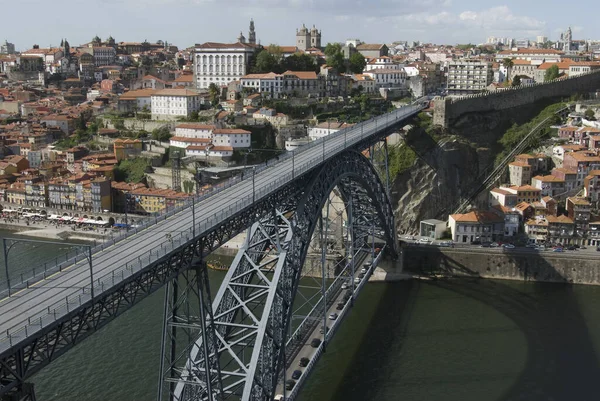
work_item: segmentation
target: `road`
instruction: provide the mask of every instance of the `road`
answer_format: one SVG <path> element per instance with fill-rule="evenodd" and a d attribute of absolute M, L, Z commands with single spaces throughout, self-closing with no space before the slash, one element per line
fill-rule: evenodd
<path fill-rule="evenodd" d="M 300 367 L 300 360 L 307 357 L 309 361 L 314 361 L 320 351 L 318 347 L 311 346 L 311 341 L 316 338 L 323 342 L 325 337 L 325 332 L 322 332 L 323 323 L 322 314 L 319 319 L 314 320 L 310 326 L 311 328 L 303 337 L 301 346 L 295 350 L 295 355 L 291 361 L 288 361 L 284 382 L 291 379 L 297 382 L 298 379 L 305 380 L 310 366 L 306 367 Z M 331 340 L 331 335 L 335 333 L 341 322 L 350 309 L 350 300 L 344 301 L 344 294 L 348 291 L 352 291 L 355 298 L 362 287 L 359 287 L 362 283 L 367 282 L 374 269 L 371 259 L 369 263 L 370 267 L 362 278 L 361 278 L 347 289 L 343 289 L 340 285 L 334 292 L 335 295 L 327 302 L 328 307 L 326 311 L 327 321 L 327 333 L 332 333 L 328 336 Z M 359 276 L 366 260 L 370 260 L 370 251 L 366 251 L 362 249 L 357 252 L 355 263 L 355 274 L 350 279 L 351 273 L 348 267 L 346 271 L 339 273 L 346 276 L 341 279 L 349 284 Z M 302 378 L 292 379 L 292 374 L 296 369 L 302 372 Z M 283 387 L 285 383 L 279 383 L 276 390 L 276 394 L 284 394 Z M 338 303 L 342 303 L 345 305 L 343 311 L 337 308 Z M 335 319 L 330 319 L 330 315 L 334 313 L 339 316 Z M 291 390 L 285 390 L 288 397 Z"/>
<path fill-rule="evenodd" d="M 332 135 L 297 150 L 292 156 L 286 157 L 254 175 L 195 204 L 196 237 L 209 231 L 241 210 L 252 205 L 254 201 L 278 190 L 299 175 L 310 170 L 326 159 L 334 156 L 361 140 L 396 122 L 417 113 L 422 106 L 407 106 Z M 88 261 L 84 259 L 10 296 L 0 300 L 0 352 L 4 351 L 17 342 L 37 332 L 90 299 L 89 285 L 91 278 Z M 102 286 L 95 284 L 95 297 L 99 296 L 126 277 L 143 268 L 160 256 L 167 254 L 192 238 L 192 208 L 188 207 L 182 211 L 146 228 L 134 235 L 94 253 L 92 259 L 94 283 L 102 282 Z M 67 297 L 72 301 L 65 306 Z"/>

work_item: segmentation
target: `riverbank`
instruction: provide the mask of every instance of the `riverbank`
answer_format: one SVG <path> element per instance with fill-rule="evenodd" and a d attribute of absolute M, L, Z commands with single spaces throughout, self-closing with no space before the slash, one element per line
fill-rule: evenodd
<path fill-rule="evenodd" d="M 6 222 L 0 223 L 0 230 L 10 231 L 21 236 L 27 236 L 37 238 L 61 240 L 99 241 L 103 241 L 118 234 L 110 229 L 97 229 L 93 230 L 73 229 L 73 226 L 65 225 L 55 225 L 45 222 L 36 222 L 27 224 L 26 220 L 21 219 L 18 221 L 14 220 L 9 223 Z"/>

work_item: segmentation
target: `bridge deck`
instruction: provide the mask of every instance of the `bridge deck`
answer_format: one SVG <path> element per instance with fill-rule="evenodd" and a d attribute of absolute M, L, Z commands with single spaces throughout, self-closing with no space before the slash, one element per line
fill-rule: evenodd
<path fill-rule="evenodd" d="M 254 179 L 246 179 L 195 204 L 196 236 L 201 236 L 239 211 L 253 204 L 253 189 L 257 200 L 277 190 L 298 176 L 310 170 L 326 159 L 334 156 L 344 149 L 393 125 L 419 111 L 421 106 L 409 106 L 372 120 L 367 121 L 348 130 L 326 137 L 324 151 L 321 140 L 311 144 L 256 174 Z M 0 300 L 0 354 L 65 314 L 67 310 L 65 303 L 69 295 L 70 312 L 89 299 L 90 274 L 88 260 L 83 260 L 6 298 Z M 180 212 L 102 250 L 93 254 L 94 291 L 97 298 L 128 276 L 126 264 L 138 266 L 137 271 L 161 256 L 167 254 L 179 244 L 191 240 L 192 220 L 192 209 L 188 207 Z M 171 234 L 174 241 L 166 238 L 166 234 Z"/>

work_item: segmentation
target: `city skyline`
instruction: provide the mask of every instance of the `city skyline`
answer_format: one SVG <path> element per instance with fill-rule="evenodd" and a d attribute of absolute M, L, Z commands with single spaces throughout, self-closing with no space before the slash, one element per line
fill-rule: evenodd
<path fill-rule="evenodd" d="M 382 0 L 374 7 L 361 0 L 330 0 L 321 2 L 292 0 L 275 0 L 231 1 L 227 8 L 238 7 L 236 12 L 225 15 L 222 4 L 212 0 L 151 0 L 143 3 L 138 0 L 103 0 L 88 7 L 86 19 L 68 11 L 72 8 L 70 0 L 58 0 L 51 5 L 35 3 L 39 13 L 30 13 L 33 1 L 27 0 L 12 6 L 16 15 L 28 14 L 28 26 L 35 28 L 26 30 L 18 29 L 23 19 L 16 18 L 5 21 L 2 40 L 6 39 L 22 51 L 37 44 L 41 47 L 58 46 L 61 39 L 66 37 L 73 46 L 88 42 L 97 35 L 104 39 L 111 35 L 118 41 L 150 41 L 165 40 L 183 49 L 205 41 L 234 42 L 241 31 L 246 35 L 250 18 L 255 20 L 258 40 L 263 44 L 293 45 L 295 29 L 305 24 L 311 28 L 313 24 L 323 31 L 323 43 L 343 41 L 348 38 L 358 38 L 369 43 L 389 43 L 393 41 L 419 41 L 438 44 L 485 43 L 488 36 L 536 39 L 537 35 L 547 36 L 551 40 L 557 40 L 561 33 L 571 25 L 574 39 L 600 39 L 600 29 L 591 23 L 592 15 L 580 15 L 568 10 L 562 10 L 559 16 L 550 9 L 542 13 L 536 7 L 511 0 L 483 7 L 472 1 L 428 0 L 414 4 L 404 0 Z M 67 24 L 58 23 L 46 16 L 56 14 L 56 10 L 61 10 L 61 19 L 70 18 Z M 104 23 L 90 24 L 90 17 Z"/>

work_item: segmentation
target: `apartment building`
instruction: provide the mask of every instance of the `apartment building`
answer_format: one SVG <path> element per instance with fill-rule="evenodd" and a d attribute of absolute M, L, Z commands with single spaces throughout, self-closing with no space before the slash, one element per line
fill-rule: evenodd
<path fill-rule="evenodd" d="M 486 90 L 489 85 L 493 82 L 493 76 L 492 63 L 484 61 L 467 59 L 455 61 L 448 64 L 447 89 L 449 95 L 467 95 L 481 92 Z"/>

